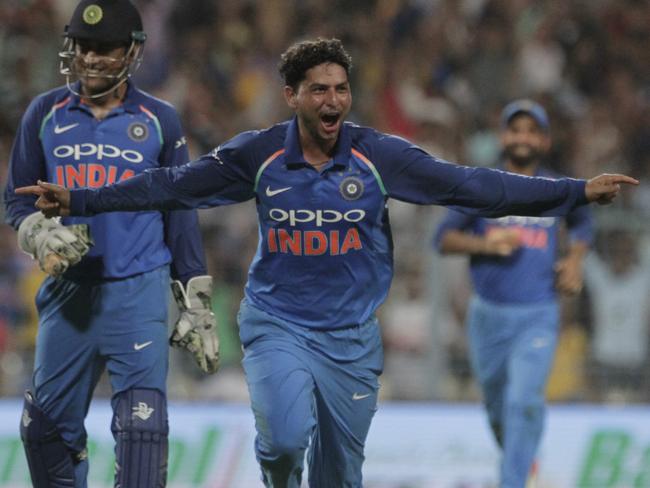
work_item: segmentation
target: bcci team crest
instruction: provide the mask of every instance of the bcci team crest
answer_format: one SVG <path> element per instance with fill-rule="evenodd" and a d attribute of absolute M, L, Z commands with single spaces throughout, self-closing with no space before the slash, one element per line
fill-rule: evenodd
<path fill-rule="evenodd" d="M 344 199 L 349 201 L 359 199 L 363 193 L 364 187 L 363 182 L 359 178 L 355 177 L 347 177 L 343 179 L 340 185 L 340 192 Z"/>
<path fill-rule="evenodd" d="M 83 20 L 86 24 L 93 25 L 97 24 L 102 20 L 103 16 L 103 11 L 101 7 L 95 4 L 91 4 L 84 9 L 82 16 Z"/>
<path fill-rule="evenodd" d="M 144 124 L 140 122 L 135 122 L 130 124 L 128 128 L 128 135 L 130 139 L 134 141 L 139 142 L 146 140 L 148 136 L 148 127 Z"/>

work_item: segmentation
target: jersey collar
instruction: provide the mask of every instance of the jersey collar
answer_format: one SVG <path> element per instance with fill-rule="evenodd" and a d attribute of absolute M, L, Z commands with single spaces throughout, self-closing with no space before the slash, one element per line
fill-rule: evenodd
<path fill-rule="evenodd" d="M 131 81 L 127 81 L 127 90 L 122 105 L 114 109 L 116 113 L 122 111 L 130 113 L 139 113 L 139 95 L 138 91 L 132 83 Z M 80 96 L 71 94 L 71 100 L 70 109 L 79 109 L 86 110 L 86 104 L 83 103 Z M 80 92 L 80 83 L 78 80 L 74 85 L 75 91 Z"/>
<path fill-rule="evenodd" d="M 300 144 L 297 116 L 295 116 L 289 123 L 284 143 L 286 165 L 290 168 L 302 167 L 308 165 L 304 158 Z M 330 168 L 342 169 L 347 167 L 351 154 L 351 136 L 349 130 L 348 124 L 344 123 L 341 128 L 335 149 L 334 155 L 323 170 Z"/>

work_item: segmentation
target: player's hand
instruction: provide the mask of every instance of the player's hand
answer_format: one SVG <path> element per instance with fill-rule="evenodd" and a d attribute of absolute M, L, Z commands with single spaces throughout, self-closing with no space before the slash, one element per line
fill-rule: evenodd
<path fill-rule="evenodd" d="M 554 269 L 556 273 L 556 286 L 559 292 L 569 295 L 579 294 L 583 287 L 583 272 L 582 259 L 567 257 L 560 260 L 555 264 Z"/>
<path fill-rule="evenodd" d="M 619 192 L 622 184 L 638 185 L 639 181 L 626 175 L 618 174 L 602 174 L 587 181 L 585 189 L 586 198 L 590 202 L 596 202 L 601 205 L 611 203 L 615 198 Z"/>
<path fill-rule="evenodd" d="M 170 338 L 170 344 L 175 347 L 187 349 L 193 356 L 200 369 L 207 373 L 214 373 L 218 370 L 219 362 L 219 340 L 218 340 L 216 319 L 211 309 L 212 283 L 212 276 L 197 276 L 189 280 L 185 289 L 180 281 L 172 281 L 172 291 L 181 313 L 180 317 Z"/>
<path fill-rule="evenodd" d="M 515 229 L 511 228 L 491 228 L 488 232 L 485 238 L 485 254 L 507 257 L 513 254 L 521 245 L 521 240 L 519 232 Z"/>
<path fill-rule="evenodd" d="M 41 270 L 54 277 L 60 276 L 71 266 L 79 262 L 93 244 L 90 234 L 88 225 L 82 224 L 67 226 L 62 225 L 55 219 L 48 219 L 41 213 L 35 212 L 23 220 L 18 229 L 18 241 L 20 249 L 38 260 Z"/>
<path fill-rule="evenodd" d="M 66 216 L 70 215 L 70 191 L 62 186 L 38 180 L 37 185 L 16 188 L 15 193 L 23 195 L 35 195 L 39 197 L 34 205 L 48 218 L 58 216 Z"/>

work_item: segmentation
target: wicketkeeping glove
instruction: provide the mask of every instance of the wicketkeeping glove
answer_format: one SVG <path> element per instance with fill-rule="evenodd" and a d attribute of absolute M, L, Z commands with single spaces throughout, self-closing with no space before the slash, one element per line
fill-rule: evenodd
<path fill-rule="evenodd" d="M 36 212 L 24 219 L 18 230 L 18 239 L 19 247 L 33 258 L 38 260 L 41 269 L 48 274 L 55 277 L 62 275 L 70 266 L 77 264 L 88 251 L 93 244 L 88 225 L 82 224 L 67 226 L 62 225 L 57 219 L 48 219 L 40 212 Z"/>
<path fill-rule="evenodd" d="M 212 276 L 196 276 L 189 280 L 185 289 L 180 281 L 172 281 L 172 291 L 181 313 L 180 317 L 170 338 L 170 344 L 175 347 L 184 348 L 191 352 L 200 369 L 207 373 L 215 373 L 219 365 L 219 346 L 216 319 L 211 309 L 212 283 Z"/>

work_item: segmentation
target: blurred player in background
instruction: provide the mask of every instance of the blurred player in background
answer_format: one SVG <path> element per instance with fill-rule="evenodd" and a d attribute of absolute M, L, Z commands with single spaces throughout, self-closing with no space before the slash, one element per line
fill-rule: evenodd
<path fill-rule="evenodd" d="M 501 488 L 523 488 L 534 460 L 543 429 L 545 408 L 544 401 L 545 387 L 552 364 L 559 330 L 559 316 L 557 292 L 575 294 L 581 290 L 583 282 L 583 259 L 592 239 L 592 224 L 589 209 L 585 206 L 575 208 L 565 218 L 570 240 L 566 255 L 558 260 L 558 233 L 563 220 L 555 217 L 534 217 L 506 216 L 499 218 L 485 218 L 450 210 L 436 232 L 436 244 L 442 253 L 462 253 L 470 255 L 470 270 L 475 293 L 468 312 L 469 347 L 472 367 L 481 387 L 492 431 L 503 452 L 500 483 Z M 503 109 L 501 142 L 504 161 L 501 169 L 527 176 L 558 177 L 539 165 L 550 147 L 548 118 L 543 106 L 528 100 L 516 100 Z"/>
<path fill-rule="evenodd" d="M 166 377 L 168 366 L 167 311 L 171 273 L 182 314 L 171 341 L 192 350 L 204 371 L 216 370 L 217 352 L 214 318 L 209 309 L 211 278 L 207 277 L 196 211 L 116 213 L 87 218 L 44 219 L 40 212 L 34 212 L 34 198 L 16 195 L 13 189 L 43 177 L 70 188 L 93 188 L 128 179 L 148 168 L 182 164 L 190 158 L 175 108 L 137 89 L 129 78 L 141 61 L 145 37 L 139 12 L 128 0 L 84 0 L 78 4 L 66 29 L 60 65 L 68 84 L 38 96 L 28 108 L 19 127 L 11 155 L 9 180 L 5 195 L 8 222 L 18 230 L 19 247 L 34 257 L 48 275 L 35 298 L 40 318 L 32 389 L 27 394 L 20 429 L 34 487 L 86 487 L 88 466 L 84 422 L 95 386 L 105 368 L 110 375 L 113 415 L 112 428 L 116 443 L 116 487 L 163 487 L 166 482 L 168 431 L 166 396 Z"/>
<path fill-rule="evenodd" d="M 310 487 L 361 487 L 365 441 L 377 403 L 383 353 L 375 312 L 387 295 L 393 273 L 392 240 L 386 203 L 389 197 L 417 204 L 461 205 L 480 215 L 493 216 L 522 212 L 546 215 L 564 214 L 587 201 L 609 202 L 619 190 L 619 183 L 636 181 L 622 175 L 602 175 L 587 182 L 567 179 L 558 181 L 523 177 L 493 170 L 463 167 L 441 161 L 403 139 L 345 122 L 352 100 L 349 79 L 351 60 L 338 39 L 295 43 L 282 56 L 279 70 L 285 81 L 284 97 L 296 117 L 265 130 L 241 133 L 202 158 L 179 168 L 155 169 L 108 188 L 71 191 L 48 182 L 16 191 L 40 196 L 36 205 L 48 215 L 89 215 L 107 211 L 209 207 L 256 199 L 260 230 L 259 248 L 252 264 L 238 318 L 244 354 L 243 363 L 256 422 L 255 450 L 266 486 L 298 488 L 301 484 L 304 454 L 308 450 Z"/>

